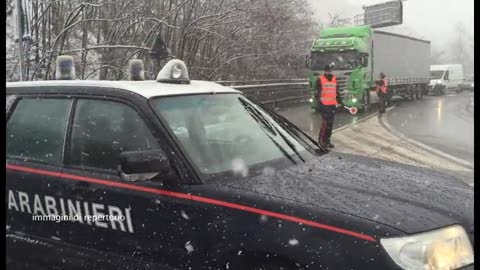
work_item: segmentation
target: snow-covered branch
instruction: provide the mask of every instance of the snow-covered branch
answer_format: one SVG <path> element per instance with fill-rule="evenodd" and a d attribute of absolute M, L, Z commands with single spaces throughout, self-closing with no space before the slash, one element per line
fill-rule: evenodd
<path fill-rule="evenodd" d="M 170 51 L 168 57 L 177 56 L 186 62 L 187 66 L 191 67 L 193 78 L 217 80 L 225 78 L 248 79 L 253 75 L 257 78 L 277 78 L 302 77 L 304 72 L 303 66 L 304 56 L 319 29 L 309 14 L 309 6 L 302 0 L 268 0 L 256 1 L 230 0 L 76 0 L 63 1 L 57 0 L 27 0 L 28 5 L 25 20 L 28 30 L 28 36 L 24 46 L 26 74 L 29 79 L 47 79 L 53 77 L 55 66 L 55 57 L 60 54 L 68 54 L 74 56 L 80 78 L 88 78 L 95 74 L 101 79 L 116 79 L 123 76 L 129 59 L 136 58 L 144 60 L 147 74 L 156 74 L 160 68 L 158 60 L 149 54 L 157 34 L 161 36 L 165 46 Z M 12 80 L 18 77 L 18 49 L 15 42 L 15 22 L 13 9 L 12 0 L 7 0 L 6 6 L 7 14 L 7 80 Z"/>

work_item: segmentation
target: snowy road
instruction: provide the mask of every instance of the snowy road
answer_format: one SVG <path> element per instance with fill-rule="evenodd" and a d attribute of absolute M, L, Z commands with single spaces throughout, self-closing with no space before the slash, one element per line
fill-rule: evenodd
<path fill-rule="evenodd" d="M 464 92 L 459 94 L 448 94 L 444 96 L 426 96 L 423 100 L 416 102 L 395 102 L 394 107 L 389 108 L 386 114 L 380 117 L 374 112 L 353 116 L 346 113 L 337 114 L 332 141 L 335 145 L 335 151 L 355 154 L 399 162 L 422 167 L 427 167 L 442 171 L 473 185 L 473 93 Z M 310 112 L 307 105 L 282 110 L 279 112 L 316 139 L 321 122 L 320 114 Z"/>

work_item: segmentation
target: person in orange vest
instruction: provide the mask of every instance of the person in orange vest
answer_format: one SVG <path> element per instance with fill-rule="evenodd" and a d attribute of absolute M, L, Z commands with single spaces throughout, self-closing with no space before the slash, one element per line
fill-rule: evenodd
<path fill-rule="evenodd" d="M 385 74 L 382 72 L 380 72 L 380 81 L 379 79 L 376 83 L 377 87 L 376 91 L 379 98 L 379 112 L 380 114 L 385 113 L 385 109 L 386 103 L 388 100 L 388 92 L 387 81 L 385 78 Z"/>
<path fill-rule="evenodd" d="M 326 65 L 324 70 L 324 74 L 319 76 L 317 83 L 318 87 L 317 97 L 319 104 L 319 111 L 322 116 L 322 124 L 321 128 L 319 132 L 318 141 L 321 146 L 327 149 L 330 149 L 334 147 L 330 140 L 333 128 L 334 119 L 336 111 L 337 106 L 343 103 L 340 96 L 338 84 L 335 76 L 331 72 L 332 66 Z"/>

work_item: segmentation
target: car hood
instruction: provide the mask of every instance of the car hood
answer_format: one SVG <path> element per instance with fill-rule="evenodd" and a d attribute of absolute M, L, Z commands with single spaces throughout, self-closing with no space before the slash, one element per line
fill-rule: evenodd
<path fill-rule="evenodd" d="M 457 223 L 463 225 L 467 232 L 473 235 L 473 208 L 474 202 L 473 189 L 458 180 L 444 174 L 427 169 L 386 161 L 351 155 L 336 153 L 330 153 L 310 160 L 306 163 L 275 171 L 270 170 L 262 175 L 235 181 L 228 181 L 221 184 L 233 188 L 263 194 L 327 209 L 359 217 L 393 227 L 406 233 L 412 233 L 425 231 Z"/>

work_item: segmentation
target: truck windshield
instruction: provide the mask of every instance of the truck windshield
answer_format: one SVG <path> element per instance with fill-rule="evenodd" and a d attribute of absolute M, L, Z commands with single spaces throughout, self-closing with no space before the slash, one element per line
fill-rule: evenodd
<path fill-rule="evenodd" d="M 179 96 L 156 98 L 152 100 L 151 104 L 158 115 L 166 124 L 176 138 L 180 145 L 202 176 L 208 180 L 214 180 L 225 177 L 244 177 L 260 174 L 267 169 L 279 169 L 303 162 L 313 157 L 315 152 L 297 132 L 285 125 L 273 115 L 238 94 L 209 94 L 205 95 Z"/>
<path fill-rule="evenodd" d="M 346 52 L 312 52 L 311 57 L 311 63 L 310 70 L 323 70 L 325 66 L 329 64 L 334 63 L 335 65 L 334 69 L 339 70 L 351 70 L 357 67 L 359 63 L 357 63 L 359 53 L 355 51 L 350 51 Z"/>
<path fill-rule="evenodd" d="M 444 71 L 442 70 L 437 70 L 433 71 L 430 71 L 430 78 L 433 79 L 441 79 L 443 77 Z"/>

